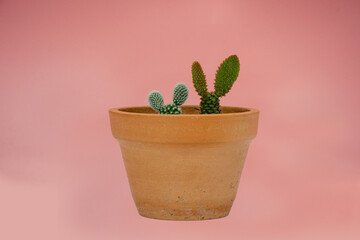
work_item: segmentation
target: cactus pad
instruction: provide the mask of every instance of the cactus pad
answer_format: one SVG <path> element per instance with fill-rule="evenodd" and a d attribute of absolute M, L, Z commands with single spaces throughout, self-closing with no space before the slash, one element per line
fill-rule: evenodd
<path fill-rule="evenodd" d="M 207 94 L 201 97 L 200 109 L 200 113 L 203 114 L 216 114 L 221 113 L 220 111 L 219 98 L 213 93 L 207 93 Z"/>
<path fill-rule="evenodd" d="M 182 105 L 187 99 L 188 97 L 188 90 L 187 86 L 183 83 L 179 83 L 174 87 L 173 96 L 173 103 L 178 106 Z"/>
<path fill-rule="evenodd" d="M 181 108 L 177 105 L 173 104 L 170 104 L 163 106 L 159 111 L 160 114 L 181 114 Z"/>
<path fill-rule="evenodd" d="M 217 96 L 221 97 L 226 95 L 230 90 L 233 84 L 237 78 L 239 73 L 240 67 L 239 59 L 236 55 L 232 55 L 223 61 L 221 65 L 219 67 L 216 74 L 215 85 L 215 92 Z"/>
<path fill-rule="evenodd" d="M 149 93 L 148 98 L 149 103 L 152 108 L 156 111 L 161 111 L 159 110 L 163 107 L 164 103 L 163 97 L 159 91 L 153 91 Z"/>
<path fill-rule="evenodd" d="M 199 62 L 195 61 L 192 65 L 192 69 L 193 83 L 196 90 L 200 96 L 202 96 L 206 95 L 208 91 L 207 88 L 206 78 L 204 73 Z"/>

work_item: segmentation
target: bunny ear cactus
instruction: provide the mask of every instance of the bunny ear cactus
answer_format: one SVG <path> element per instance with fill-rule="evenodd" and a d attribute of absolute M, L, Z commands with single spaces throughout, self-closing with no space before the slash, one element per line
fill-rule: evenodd
<path fill-rule="evenodd" d="M 238 58 L 236 55 L 232 55 L 223 61 L 217 70 L 214 87 L 215 91 L 208 93 L 207 86 L 205 75 L 202 69 L 200 64 L 196 61 L 192 64 L 192 73 L 194 86 L 198 94 L 201 96 L 200 111 L 201 114 L 217 114 L 221 113 L 220 108 L 219 98 L 225 96 L 229 92 L 231 88 L 238 76 L 240 69 L 240 63 Z"/>
<path fill-rule="evenodd" d="M 161 114 L 181 114 L 181 108 L 180 106 L 187 100 L 188 94 L 188 90 L 187 86 L 183 83 L 179 83 L 174 87 L 173 96 L 173 104 L 169 104 L 164 106 L 164 103 L 163 98 L 160 92 L 156 91 L 149 92 L 148 99 L 150 105 L 153 109 Z"/>

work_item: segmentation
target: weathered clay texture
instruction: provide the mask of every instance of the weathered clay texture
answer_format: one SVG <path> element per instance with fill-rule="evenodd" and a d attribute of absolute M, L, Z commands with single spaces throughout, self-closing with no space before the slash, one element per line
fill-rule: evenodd
<path fill-rule="evenodd" d="M 254 109 L 231 107 L 222 107 L 223 114 L 201 115 L 191 106 L 184 106 L 182 115 L 158 115 L 149 107 L 138 107 L 115 109 L 110 110 L 111 129 L 114 137 L 119 141 L 133 197 L 140 215 L 151 218 L 175 220 L 198 220 L 220 218 L 228 215 L 235 198 L 242 170 L 250 142 L 257 135 L 257 130 L 259 111 Z"/>

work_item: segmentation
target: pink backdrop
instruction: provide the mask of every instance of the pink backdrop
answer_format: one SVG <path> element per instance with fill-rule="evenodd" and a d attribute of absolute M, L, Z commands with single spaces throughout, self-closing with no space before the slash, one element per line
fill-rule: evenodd
<path fill-rule="evenodd" d="M 232 0 L 183 1 L 55 0 L 1 0 L 0 8 L 0 240 L 45 239 L 99 239 L 103 240 L 122 239 L 225 239 L 229 240 L 242 239 L 327 239 L 360 239 L 360 112 L 360 2 L 356 0 Z M 139 217 L 132 200 L 118 144 L 110 132 L 108 109 L 112 107 L 147 104 L 146 96 L 154 88 L 164 93 L 169 102 L 173 86 L 180 81 L 192 86 L 190 66 L 194 60 L 200 61 L 209 79 L 213 77 L 219 63 L 230 54 L 238 54 L 241 64 L 240 77 L 229 94 L 221 100 L 222 104 L 257 108 L 261 110 L 259 133 L 250 148 L 236 199 L 231 214 L 225 219 L 196 222 L 181 222 L 153 220 Z M 198 104 L 199 98 L 191 86 L 188 104 Z"/>

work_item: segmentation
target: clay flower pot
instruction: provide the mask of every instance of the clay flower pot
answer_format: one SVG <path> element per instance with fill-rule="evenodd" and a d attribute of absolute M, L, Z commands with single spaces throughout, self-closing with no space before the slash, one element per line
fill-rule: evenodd
<path fill-rule="evenodd" d="M 119 141 L 132 195 L 140 215 L 148 218 L 175 220 L 198 220 L 220 218 L 228 215 L 234 201 L 244 163 L 250 142 L 257 134 L 259 111 L 254 109 L 234 107 L 222 107 L 222 114 L 198 114 L 193 106 L 183 106 L 183 115 L 161 115 L 156 113 L 149 107 L 142 107 L 114 108 L 109 110 L 112 134 Z"/>

